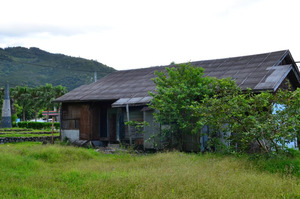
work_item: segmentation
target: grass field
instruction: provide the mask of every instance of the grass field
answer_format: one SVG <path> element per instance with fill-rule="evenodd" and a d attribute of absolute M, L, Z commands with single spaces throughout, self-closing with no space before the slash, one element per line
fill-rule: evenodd
<path fill-rule="evenodd" d="M 6 144 L 0 145 L 0 198 L 300 198 L 300 178 L 294 175 L 286 175 L 264 171 L 260 171 L 258 166 L 246 158 L 233 156 L 223 156 L 211 154 L 203 155 L 181 153 L 177 152 L 161 153 L 140 156 L 127 154 L 102 154 L 90 149 L 77 148 L 69 146 L 53 145 L 42 145 L 38 143 L 21 143 L 17 144 Z"/>
<path fill-rule="evenodd" d="M 1 129 L 0 132 L 0 137 L 39 137 L 48 136 L 52 136 L 52 130 L 50 129 L 40 130 L 26 129 L 16 128 L 13 128 L 9 129 Z M 59 136 L 59 132 L 58 131 L 54 131 L 54 136 Z"/>
<path fill-rule="evenodd" d="M 28 133 L 24 134 L 20 133 L 10 133 L 8 134 L 0 134 L 0 137 L 41 137 L 48 136 L 52 136 L 51 132 L 50 134 L 36 134 Z M 59 133 L 54 133 L 53 136 L 59 136 Z"/>

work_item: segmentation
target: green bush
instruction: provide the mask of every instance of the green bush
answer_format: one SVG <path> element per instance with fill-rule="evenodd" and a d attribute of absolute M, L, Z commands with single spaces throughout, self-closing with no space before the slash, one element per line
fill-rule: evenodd
<path fill-rule="evenodd" d="M 249 160 L 253 161 L 258 167 L 261 170 L 270 171 L 268 172 L 275 173 L 280 173 L 286 175 L 292 175 L 298 177 L 300 177 L 300 153 L 298 150 L 292 149 L 288 149 L 288 152 L 280 154 L 275 154 L 270 156 L 266 156 L 258 155 L 256 157 L 252 156 L 250 156 Z"/>
<path fill-rule="evenodd" d="M 24 128 L 37 129 L 48 129 L 52 127 L 52 123 L 50 122 L 29 122 L 25 121 L 27 122 L 21 122 L 15 123 L 14 121 L 13 126 L 14 127 Z M 55 122 L 54 124 L 54 128 L 57 129 L 61 128 L 60 127 L 60 123 L 59 122 Z"/>

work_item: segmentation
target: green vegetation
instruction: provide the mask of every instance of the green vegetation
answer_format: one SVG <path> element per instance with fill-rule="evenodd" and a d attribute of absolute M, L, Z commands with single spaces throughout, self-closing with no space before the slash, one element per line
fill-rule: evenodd
<path fill-rule="evenodd" d="M 1 84 L 3 85 L 8 81 L 13 87 L 18 85 L 23 86 L 35 87 L 49 83 L 55 86 L 60 85 L 65 86 L 69 91 L 84 84 L 88 84 L 93 82 L 94 75 L 94 71 L 97 71 L 98 79 L 116 70 L 98 62 L 93 60 L 89 60 L 67 56 L 60 54 L 54 54 L 35 48 L 12 47 L 14 48 L 10 48 L 0 49 L 0 68 Z M 91 72 L 84 72 L 89 71 Z"/>
<path fill-rule="evenodd" d="M 250 156 L 250 160 L 256 165 L 259 170 L 268 171 L 272 173 L 280 173 L 286 175 L 292 175 L 298 177 L 299 180 L 300 176 L 300 155 L 299 151 L 294 150 L 290 150 L 290 153 L 292 153 L 292 156 L 281 155 L 279 156 L 265 157 L 259 156 L 261 157 Z"/>
<path fill-rule="evenodd" d="M 62 86 L 56 86 L 54 87 L 50 84 L 46 84 L 45 86 L 41 86 L 34 88 L 30 88 L 26 86 L 17 86 L 13 88 L 10 88 L 10 96 L 12 104 L 11 103 L 12 111 L 12 121 L 15 122 L 18 117 L 23 119 L 23 121 L 29 120 L 34 118 L 36 120 L 38 116 L 42 116 L 41 114 L 43 110 L 53 110 L 54 106 L 58 109 L 60 108 L 60 104 L 56 103 L 52 103 L 53 100 L 63 95 L 67 92 L 66 88 Z M 33 128 L 39 128 L 44 124 L 32 123 L 28 123 L 37 126 L 35 127 L 26 125 L 27 123 L 20 123 L 20 127 Z M 0 92 L 0 101 L 2 103 L 3 94 L 4 93 Z M 2 110 L 2 105 L 1 104 L 0 110 Z"/>
<path fill-rule="evenodd" d="M 51 130 L 51 128 L 47 128 L 42 130 L 41 129 L 37 129 L 25 128 L 13 127 L 15 128 L 0 128 L 0 133 L 4 133 L 17 132 L 24 132 L 22 133 L 31 132 L 50 132 Z"/>
<path fill-rule="evenodd" d="M 170 142 L 169 147 L 172 148 L 176 147 L 181 150 L 183 146 L 183 134 L 197 133 L 198 129 L 197 123 L 203 126 L 203 118 L 199 117 L 195 117 L 190 107 L 194 103 L 202 100 L 213 95 L 218 81 L 217 79 L 209 77 L 203 77 L 205 69 L 192 66 L 191 64 L 181 64 L 176 67 L 166 68 L 166 71 L 159 72 L 155 72 L 156 78 L 153 80 L 156 85 L 156 91 L 149 94 L 154 98 L 151 102 L 150 107 L 157 111 L 154 114 L 156 121 L 162 124 L 167 124 L 170 128 L 166 129 L 161 136 L 163 136 Z"/>
<path fill-rule="evenodd" d="M 13 123 L 13 126 L 17 126 L 21 128 L 32 129 L 51 129 L 52 125 L 52 123 L 50 122 L 25 122 L 27 121 L 23 122 Z M 60 127 L 60 123 L 59 122 L 55 122 L 54 124 L 54 128 L 57 129 L 61 128 Z"/>
<path fill-rule="evenodd" d="M 44 133 L 40 134 L 24 133 L 9 133 L 7 134 L 0 134 L 0 137 L 39 137 L 52 136 L 52 135 L 51 133 L 46 134 Z M 57 132 L 54 133 L 53 136 L 59 136 L 59 133 Z"/>
<path fill-rule="evenodd" d="M 11 129 L 0 129 L 0 137 L 39 137 L 48 136 L 52 136 L 52 130 L 50 129 L 39 130 L 35 129 L 36 130 L 30 129 L 25 129 L 13 128 Z M 59 132 L 58 131 L 54 131 L 54 136 L 59 136 Z"/>
<path fill-rule="evenodd" d="M 32 129 L 26 129 L 28 128 L 24 129 L 26 128 L 12 127 L 14 128 L 2 128 L 1 127 L 0 132 L 4 132 L 17 131 L 32 131 Z"/>
<path fill-rule="evenodd" d="M 286 147 L 287 143 L 294 141 L 297 137 L 300 138 L 300 89 L 295 90 L 297 91 L 280 90 L 275 93 L 262 92 L 254 95 L 251 91 L 244 93 L 242 91 L 238 90 L 234 93 L 222 96 L 218 95 L 208 99 L 204 103 L 206 107 L 199 104 L 193 107 L 196 112 L 200 115 L 204 115 L 207 119 L 207 123 L 214 127 L 216 131 L 228 132 L 232 132 L 235 134 L 228 138 L 234 147 L 235 143 L 239 146 L 238 150 L 242 152 L 247 152 L 251 151 L 256 152 L 262 152 L 266 154 L 279 154 L 283 152 L 289 152 Z"/>
<path fill-rule="evenodd" d="M 136 133 L 143 134 L 144 132 L 144 128 L 150 125 L 149 124 L 149 123 L 145 121 L 128 121 L 124 123 L 126 124 L 124 125 L 127 125 L 135 128 Z"/>
<path fill-rule="evenodd" d="M 116 154 L 106 154 L 98 153 L 91 149 L 76 148 L 68 146 L 48 145 L 43 145 L 35 143 L 22 143 L 18 144 L 8 144 L 0 145 L 0 186 L 1 198 L 129 198 L 255 198 L 295 198 L 300 197 L 300 179 L 284 173 L 271 173 L 267 171 L 260 171 L 259 163 L 245 157 L 229 156 L 221 156 L 214 154 L 199 155 L 195 154 L 186 154 L 177 152 L 167 153 L 160 153 L 144 156 L 137 156 L 124 153 Z"/>
<path fill-rule="evenodd" d="M 288 152 L 285 144 L 300 138 L 300 91 L 299 87 L 296 91 L 285 90 L 285 91 L 280 90 L 275 93 L 264 92 L 254 93 L 250 90 L 246 92 L 242 91 L 232 79 L 219 79 L 208 77 L 204 77 L 204 69 L 187 64 L 182 64 L 175 67 L 166 69 L 166 71 L 156 72 L 157 77 L 153 80 L 156 85 L 156 92 L 150 93 L 153 98 L 150 105 L 153 109 L 157 110 L 154 114 L 156 121 L 169 127 L 163 129 L 160 135 L 168 143 L 167 147 L 182 149 L 184 134 L 199 134 L 205 126 L 209 126 L 209 133 L 202 133 L 203 136 L 207 136 L 209 142 L 205 150 L 212 151 L 216 150 L 227 152 L 262 152 L 269 155 L 274 153 L 278 154 Z M 223 142 L 231 143 L 229 147 Z M 230 133 L 221 133 L 223 132 L 232 132 Z"/>

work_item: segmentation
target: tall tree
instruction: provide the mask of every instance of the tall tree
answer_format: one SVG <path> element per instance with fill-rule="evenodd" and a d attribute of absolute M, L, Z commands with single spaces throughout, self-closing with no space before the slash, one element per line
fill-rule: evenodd
<path fill-rule="evenodd" d="M 37 121 L 37 114 L 39 110 L 43 108 L 43 93 L 41 91 L 40 87 L 36 87 L 38 88 L 31 89 L 30 94 L 32 99 L 31 102 L 31 106 L 34 110 L 35 114 L 35 121 Z"/>
<path fill-rule="evenodd" d="M 66 87 L 64 87 L 60 85 L 53 87 L 53 91 L 54 99 L 55 99 L 67 93 L 67 91 Z M 59 105 L 60 104 L 56 104 L 54 105 L 58 106 L 58 110 L 60 108 Z"/>
<path fill-rule="evenodd" d="M 213 95 L 221 86 L 218 84 L 230 84 L 231 80 L 218 81 L 217 79 L 209 77 L 204 77 L 204 69 L 199 67 L 195 67 L 190 64 L 182 64 L 172 68 L 166 68 L 166 71 L 158 72 L 155 73 L 157 77 L 153 80 L 156 85 L 156 91 L 150 94 L 153 98 L 150 105 L 153 109 L 157 110 L 154 114 L 155 119 L 162 124 L 168 124 L 169 128 L 164 131 L 166 137 L 170 138 L 171 147 L 179 146 L 181 149 L 184 134 L 189 134 L 198 132 L 200 126 L 204 126 L 206 118 L 195 114 L 191 106 L 196 103 L 200 103 L 205 99 Z"/>
<path fill-rule="evenodd" d="M 27 119 L 28 115 L 25 114 L 29 112 L 34 113 L 34 117 L 36 121 L 37 119 L 37 115 L 38 111 L 42 109 L 50 110 L 54 107 L 52 102 L 54 98 L 55 99 L 59 97 L 67 92 L 66 88 L 62 86 L 56 86 L 54 88 L 51 84 L 47 84 L 44 86 L 42 86 L 34 88 L 30 88 L 26 86 L 18 86 L 14 88 L 11 88 L 11 97 L 16 106 L 21 107 L 22 111 L 22 117 L 24 121 Z M 0 99 L 4 98 L 2 97 L 0 91 Z M 32 117 L 31 115 L 30 120 Z"/>
<path fill-rule="evenodd" d="M 53 105 L 52 102 L 55 98 L 54 96 L 54 92 L 52 84 L 46 84 L 45 86 L 42 86 L 41 85 L 40 90 L 42 93 L 42 104 L 45 109 L 46 107 L 47 113 L 47 123 L 49 120 L 49 110 L 53 109 Z"/>
<path fill-rule="evenodd" d="M 31 93 L 32 88 L 30 88 L 26 86 L 17 86 L 13 89 L 11 94 L 13 99 L 14 98 L 16 100 L 18 105 L 22 107 L 22 111 L 23 121 L 27 120 L 26 119 L 26 114 L 25 116 L 26 110 L 28 110 L 29 109 L 31 104 L 32 104 L 32 98 L 30 93 Z"/>

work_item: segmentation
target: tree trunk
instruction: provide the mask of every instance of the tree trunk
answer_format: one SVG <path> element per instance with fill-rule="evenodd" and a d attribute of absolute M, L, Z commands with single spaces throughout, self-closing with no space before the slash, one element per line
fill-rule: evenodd
<path fill-rule="evenodd" d="M 269 153 L 269 151 L 266 146 L 266 145 L 261 142 L 260 141 L 257 137 L 256 140 L 262 149 L 265 150 L 266 153 Z"/>
<path fill-rule="evenodd" d="M 35 109 L 35 122 L 37 122 L 37 109 Z"/>
<path fill-rule="evenodd" d="M 46 119 L 47 117 L 47 122 L 49 122 L 49 110 L 47 108 L 47 116 Z"/>
<path fill-rule="evenodd" d="M 25 121 L 25 111 L 26 111 L 24 107 L 23 110 L 23 114 L 22 112 L 23 116 L 23 121 Z"/>

